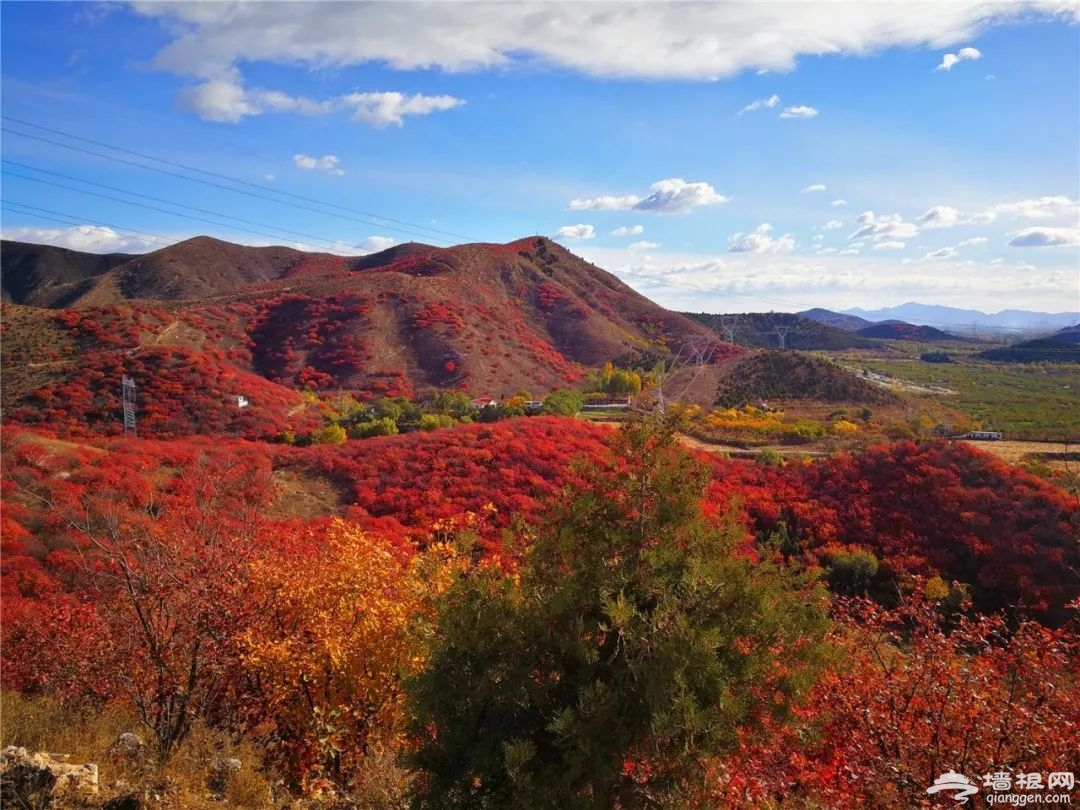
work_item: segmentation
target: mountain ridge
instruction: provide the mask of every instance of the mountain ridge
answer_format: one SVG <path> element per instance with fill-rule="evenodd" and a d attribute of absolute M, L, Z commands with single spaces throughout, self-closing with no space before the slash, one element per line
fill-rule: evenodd
<path fill-rule="evenodd" d="M 110 396 L 113 372 L 138 374 L 140 387 L 177 384 L 179 356 L 188 357 L 214 380 L 241 379 L 250 372 L 289 390 L 349 391 L 367 398 L 422 395 L 435 390 L 464 390 L 504 398 L 522 391 L 546 392 L 578 383 L 587 368 L 607 361 L 649 367 L 688 343 L 715 339 L 705 327 L 655 304 L 612 275 L 546 239 L 535 237 L 504 244 L 479 243 L 443 248 L 411 243 L 359 258 L 303 253 L 286 248 L 247 248 L 200 237 L 99 271 L 73 262 L 68 278 L 92 286 L 70 308 L 5 305 L 5 406 L 35 403 L 35 391 L 59 391 L 68 378 L 87 379 L 94 395 Z M 246 393 L 234 384 L 216 383 L 219 398 Z M 199 378 L 185 373 L 182 384 L 197 389 Z M 733 355 L 745 350 L 724 346 L 721 352 Z"/>
<path fill-rule="evenodd" d="M 911 302 L 896 306 L 869 310 L 857 307 L 844 310 L 838 314 L 856 316 L 870 321 L 899 320 L 918 325 L 933 326 L 946 329 L 969 329 L 973 326 L 1008 331 L 1018 330 L 1029 331 L 1051 331 L 1076 323 L 1077 311 L 1049 313 L 1015 309 L 1008 309 L 990 314 L 977 310 Z"/>

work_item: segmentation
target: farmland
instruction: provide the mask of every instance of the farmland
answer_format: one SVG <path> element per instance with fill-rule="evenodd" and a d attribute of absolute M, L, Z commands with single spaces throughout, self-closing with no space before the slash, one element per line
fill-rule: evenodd
<path fill-rule="evenodd" d="M 958 409 L 985 428 L 1003 431 L 1007 437 L 1023 440 L 1046 441 L 1080 440 L 1080 369 L 1074 364 L 999 364 L 962 360 L 958 362 L 934 364 L 914 359 L 893 359 L 857 357 L 850 356 L 841 357 L 841 363 L 851 370 L 859 372 L 865 369 L 922 387 L 932 386 L 951 390 L 956 393 L 915 394 L 922 397 L 934 399 Z"/>

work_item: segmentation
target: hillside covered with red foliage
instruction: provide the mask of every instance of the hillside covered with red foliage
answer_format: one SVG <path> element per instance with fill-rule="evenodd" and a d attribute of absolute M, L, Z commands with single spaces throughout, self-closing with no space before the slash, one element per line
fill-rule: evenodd
<path fill-rule="evenodd" d="M 111 706 L 138 705 L 154 755 L 166 760 L 199 722 L 258 741 L 266 761 L 296 794 L 367 790 L 373 745 L 406 754 L 418 740 L 402 729 L 408 675 L 426 666 L 411 633 L 433 633 L 436 620 L 471 621 L 452 605 L 439 614 L 439 600 L 475 576 L 500 588 L 521 588 L 534 540 L 547 534 L 575 551 L 560 562 L 567 572 L 594 551 L 568 528 L 567 516 L 598 532 L 637 532 L 643 521 L 672 520 L 665 504 L 683 504 L 705 522 L 677 539 L 733 544 L 711 551 L 741 570 L 785 570 L 797 589 L 783 596 L 808 610 L 825 599 L 815 579 L 834 589 L 831 624 L 814 632 L 832 652 L 810 669 L 790 670 L 782 657 L 811 652 L 804 637 L 765 645 L 781 659 L 747 678 L 748 721 L 732 728 L 732 741 L 700 763 L 708 774 L 692 806 L 755 807 L 768 800 L 813 798 L 821 806 L 911 806 L 943 758 L 966 752 L 978 762 L 1067 771 L 1080 692 L 1076 679 L 1077 635 L 1068 628 L 1069 604 L 1080 596 L 1079 507 L 1062 492 L 965 444 L 899 442 L 854 454 L 779 465 L 706 456 L 677 462 L 700 475 L 705 489 L 670 490 L 680 481 L 647 475 L 653 456 L 620 454 L 624 432 L 574 419 L 536 416 L 306 448 L 199 435 L 173 441 L 99 437 L 75 444 L 17 426 L 4 431 L 2 497 L 3 688 L 31 701 L 43 698 L 90 714 Z M 675 765 L 668 750 L 633 746 L 614 765 L 620 790 L 655 789 Z M 720 654 L 730 667 L 755 654 L 748 624 Z M 485 632 L 476 637 L 485 661 L 517 640 Z M 645 553 L 660 573 L 668 571 L 670 550 L 652 545 L 645 531 Z M 620 603 L 604 592 L 604 624 Z M 1048 731 L 1029 738 L 1015 719 Z M 320 719 L 331 710 L 342 718 L 330 729 Z M 591 509 L 618 518 L 590 524 Z M 731 596 L 741 606 L 754 595 L 738 591 Z M 594 633 L 568 636 L 594 645 Z M 469 685 L 490 677 L 480 668 Z M 628 561 L 604 557 L 613 569 Z"/>
<path fill-rule="evenodd" d="M 977 606 L 984 610 L 1013 609 L 1059 623 L 1064 618 L 1064 605 L 1080 595 L 1080 508 L 1066 493 L 967 444 L 899 442 L 809 463 L 775 466 L 703 455 L 714 471 L 704 508 L 715 517 L 734 508 L 751 544 L 784 532 L 785 554 L 813 567 L 828 567 L 835 553 L 864 548 L 881 561 L 875 587 L 882 590 L 907 575 L 939 576 L 968 584 Z M 425 542 L 433 526 L 469 513 L 487 515 L 482 545 L 490 553 L 500 553 L 502 532 L 519 520 L 533 523 L 544 518 L 544 505 L 584 469 L 602 466 L 611 429 L 560 417 L 526 417 L 489 424 L 461 425 L 453 429 L 378 438 L 336 446 L 294 447 L 224 442 L 199 438 L 178 442 L 116 440 L 78 446 L 36 440 L 33 433 L 8 432 L 5 500 L 12 496 L 12 520 L 39 521 L 33 502 L 21 500 L 12 485 L 22 477 L 47 480 L 52 469 L 79 469 L 64 485 L 90 491 L 102 480 L 131 466 L 149 487 L 158 479 L 158 470 L 180 468 L 196 457 L 225 458 L 236 452 L 265 458 L 275 480 L 292 482 L 278 493 L 274 512 L 280 516 L 313 514 L 297 501 L 307 497 L 306 488 L 335 493 L 323 516 L 340 515 L 401 542 Z"/>
<path fill-rule="evenodd" d="M 92 284 L 92 290 L 58 310 L 5 305 L 5 367 L 14 372 L 14 382 L 5 398 L 9 409 L 42 388 L 42 367 L 53 377 L 94 375 L 101 361 L 85 362 L 88 352 L 117 351 L 111 365 L 119 367 L 142 347 L 180 346 L 199 352 L 219 352 L 219 360 L 288 387 L 321 391 L 349 390 L 367 396 L 412 396 L 439 389 L 461 389 L 505 399 L 522 390 L 541 394 L 579 382 L 588 367 L 611 361 L 624 364 L 649 364 L 678 351 L 688 340 L 707 338 L 707 329 L 659 307 L 607 273 L 541 237 L 501 245 L 476 244 L 441 249 L 412 243 L 356 259 L 270 248 L 248 248 L 199 237 L 102 271 L 95 263 L 70 261 L 65 265 L 64 284 Z M 23 251 L 19 301 L 50 303 L 53 299 L 34 291 L 33 257 L 57 262 L 50 252 Z"/>
<path fill-rule="evenodd" d="M 216 752 L 250 744 L 262 763 L 249 795 L 295 806 L 436 806 L 519 806 L 535 785 L 558 785 L 566 807 L 916 807 L 942 768 L 1075 770 L 1080 694 L 1075 609 L 1080 598 L 1080 499 L 963 442 L 904 440 L 796 459 L 770 451 L 742 460 L 685 450 L 678 442 L 693 409 L 637 414 L 663 382 L 671 399 L 732 405 L 731 420 L 781 418 L 779 411 L 733 407 L 769 398 L 900 407 L 893 395 L 826 361 L 787 351 L 746 351 L 651 303 L 608 274 L 540 237 L 503 245 L 405 246 L 358 258 L 239 248 L 201 239 L 141 257 L 92 261 L 67 252 L 23 250 L 18 280 L 5 285 L 0 498 L 3 714 L 75 713 L 118 729 L 111 711 L 127 712 L 147 739 L 136 790 L 178 790 L 158 777 L 188 742 L 216 733 Z M 137 383 L 139 438 L 121 435 L 121 378 Z M 621 429 L 570 417 L 587 401 L 625 421 Z M 663 377 L 662 367 L 688 355 L 700 360 Z M 869 425 L 871 410 L 834 412 Z M 861 425 L 829 416 L 832 425 L 858 435 Z"/>

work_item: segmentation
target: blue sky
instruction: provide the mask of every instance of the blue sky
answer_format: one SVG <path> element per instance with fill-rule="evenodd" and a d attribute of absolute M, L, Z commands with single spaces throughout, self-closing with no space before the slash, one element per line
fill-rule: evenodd
<path fill-rule="evenodd" d="M 466 241 L 502 242 L 537 233 L 551 236 L 667 307 L 712 311 L 889 306 L 911 300 L 995 311 L 1011 307 L 1060 312 L 1080 307 L 1080 13 L 1075 3 L 946 1 L 937 3 L 319 3 L 2 3 L 3 236 L 97 251 L 145 251 L 201 232 L 247 244 L 283 244 L 355 254 L 410 240 L 442 245 Z"/>

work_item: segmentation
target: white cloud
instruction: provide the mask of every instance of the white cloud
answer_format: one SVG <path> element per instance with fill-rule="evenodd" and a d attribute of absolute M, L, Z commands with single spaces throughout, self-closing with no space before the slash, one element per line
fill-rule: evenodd
<path fill-rule="evenodd" d="M 847 55 L 863 57 L 895 47 L 942 49 L 972 40 L 991 26 L 1033 14 L 1080 18 L 1074 2 L 1058 0 L 1022 0 L 988 4 L 979 0 L 959 0 L 914 8 L 904 3 L 830 4 L 732 3 L 671 4 L 665 3 L 592 4 L 581 3 L 430 3 L 403 13 L 398 3 L 285 4 L 163 3 L 140 0 L 133 5 L 136 12 L 162 20 L 164 32 L 173 39 L 155 55 L 154 65 L 177 74 L 215 79 L 234 66 L 257 61 L 319 69 L 379 62 L 395 70 L 472 71 L 532 64 L 553 65 L 593 76 L 711 80 L 733 76 L 745 70 L 791 71 L 802 56 Z"/>
<path fill-rule="evenodd" d="M 859 255 L 861 250 L 861 246 L 856 246 L 854 245 L 840 251 L 838 255 Z"/>
<path fill-rule="evenodd" d="M 920 231 L 914 223 L 905 222 L 900 215 L 895 214 L 878 217 L 871 211 L 865 211 L 858 216 L 857 223 L 861 226 L 847 237 L 852 240 L 869 238 L 876 242 L 890 241 L 894 244 L 899 240 L 904 240 L 914 237 Z"/>
<path fill-rule="evenodd" d="M 1080 245 L 1080 227 L 1031 227 L 1014 232 L 1010 234 L 1011 238 L 1008 244 L 1014 247 L 1044 247 L 1075 246 Z"/>
<path fill-rule="evenodd" d="M 849 203 L 844 199 L 835 199 L 830 202 L 830 205 L 836 207 L 845 206 Z"/>
<path fill-rule="evenodd" d="M 919 261 L 925 249 L 906 265 L 904 259 L 913 246 L 910 242 L 905 251 L 866 250 L 856 253 L 852 245 L 837 253 L 808 256 L 749 252 L 716 254 L 669 251 L 637 254 L 625 249 L 582 243 L 575 250 L 664 306 L 679 310 L 723 312 L 794 311 L 813 306 L 841 309 L 856 306 L 872 308 L 913 300 L 994 312 L 1006 306 L 1050 312 L 1060 311 L 1062 301 L 1074 298 L 1080 290 L 1075 263 L 1067 251 L 1045 251 L 1035 271 L 1017 272 L 1014 261 L 1002 266 L 979 261 L 967 265 L 954 259 L 935 262 Z"/>
<path fill-rule="evenodd" d="M 813 244 L 819 245 L 823 242 L 825 238 L 823 234 L 816 234 L 812 239 Z"/>
<path fill-rule="evenodd" d="M 725 203 L 731 199 L 719 193 L 707 182 L 688 182 L 680 178 L 670 178 L 651 184 L 650 189 L 651 193 L 645 197 L 635 195 L 617 196 L 609 195 L 592 198 L 580 198 L 569 201 L 569 210 L 613 211 L 632 210 L 655 213 L 685 213 L 697 207 Z"/>
<path fill-rule="evenodd" d="M 405 117 L 427 115 L 434 112 L 448 110 L 464 105 L 466 101 L 448 95 L 430 96 L 415 94 L 410 96 L 397 92 L 379 92 L 353 93 L 321 101 L 292 96 L 275 90 L 248 90 L 244 86 L 237 70 L 231 68 L 223 78 L 213 78 L 193 87 L 186 88 L 181 94 L 181 103 L 204 120 L 225 123 L 237 123 L 245 117 L 262 115 L 268 113 L 290 113 L 306 115 L 324 115 L 335 111 L 348 110 L 352 112 L 351 120 L 380 128 L 390 125 L 403 126 Z"/>
<path fill-rule="evenodd" d="M 839 220 L 834 219 L 827 222 L 823 225 L 823 229 L 828 230 L 838 229 L 843 227 L 843 222 Z"/>
<path fill-rule="evenodd" d="M 891 240 L 889 241 L 885 241 L 879 242 L 873 245 L 873 249 L 878 250 L 898 251 L 903 250 L 906 246 L 906 242 Z"/>
<path fill-rule="evenodd" d="M 405 116 L 422 116 L 438 111 L 446 111 L 465 104 L 463 100 L 448 95 L 426 96 L 419 94 L 408 96 L 398 92 L 351 93 L 341 98 L 343 104 L 353 109 L 351 120 L 370 124 L 380 128 L 391 124 L 402 127 Z"/>
<path fill-rule="evenodd" d="M 644 232 L 644 227 L 641 225 L 634 225 L 632 226 L 621 226 L 611 231 L 611 236 L 621 237 L 639 235 Z"/>
<path fill-rule="evenodd" d="M 345 170 L 338 166 L 340 160 L 336 155 L 329 154 L 319 158 L 314 157 L 303 154 L 297 154 L 293 156 L 293 163 L 300 169 L 326 172 L 333 175 L 340 176 L 345 175 Z"/>
<path fill-rule="evenodd" d="M 946 228 L 955 226 L 960 221 L 961 212 L 951 206 L 939 205 L 932 207 L 915 220 L 921 226 L 928 229 Z"/>
<path fill-rule="evenodd" d="M 617 211 L 632 210 L 642 199 L 635 195 L 620 196 L 606 195 L 594 198 L 580 198 L 571 200 L 569 204 L 569 210 Z"/>
<path fill-rule="evenodd" d="M 995 215 L 1009 215 L 1035 219 L 1051 218 L 1061 215 L 1077 215 L 1080 211 L 1080 203 L 1064 195 L 1054 195 L 995 205 L 985 213 Z"/>
<path fill-rule="evenodd" d="M 729 238 L 730 245 L 729 252 L 742 253 L 788 253 L 795 249 L 796 243 L 792 234 L 785 234 L 780 237 L 774 238 L 770 236 L 773 229 L 769 223 L 763 223 L 748 234 L 737 233 Z"/>
<path fill-rule="evenodd" d="M 264 180 L 267 182 L 274 182 L 276 176 L 272 173 L 266 173 L 264 176 Z"/>
<path fill-rule="evenodd" d="M 969 239 L 961 241 L 958 245 L 958 247 L 978 246 L 988 243 L 988 238 L 979 236 L 981 237 L 973 237 Z"/>
<path fill-rule="evenodd" d="M 65 228 L 39 228 L 29 227 L 5 228 L 2 232 L 2 239 L 51 245 L 89 253 L 141 253 L 161 248 L 187 237 L 179 237 L 175 239 L 154 239 L 122 234 L 111 228 L 103 226 L 84 225 Z"/>
<path fill-rule="evenodd" d="M 957 250 L 953 247 L 944 247 L 928 253 L 923 258 L 924 260 L 943 259 L 951 258 L 957 255 Z"/>
<path fill-rule="evenodd" d="M 780 101 L 780 97 L 775 94 L 767 98 L 755 100 L 740 110 L 738 114 L 741 115 L 747 112 L 751 112 L 763 108 L 774 108 Z"/>
<path fill-rule="evenodd" d="M 652 193 L 639 202 L 634 206 L 635 210 L 663 213 L 679 213 L 686 212 L 696 207 L 726 203 L 730 198 L 716 192 L 712 186 L 705 182 L 695 182 L 689 183 L 678 177 L 659 181 L 649 186 Z"/>
<path fill-rule="evenodd" d="M 181 93 L 181 103 L 204 120 L 223 123 L 236 123 L 246 116 L 257 115 L 262 112 L 249 98 L 244 88 L 233 79 L 217 79 L 204 82 L 198 86 L 187 88 Z"/>
<path fill-rule="evenodd" d="M 925 228 L 949 228 L 957 225 L 986 224 L 994 222 L 1001 216 L 1008 216 L 1035 219 L 1050 219 L 1061 216 L 1075 218 L 1080 215 L 1080 203 L 1064 195 L 1051 195 L 994 205 L 978 213 L 966 213 L 948 205 L 938 205 L 931 208 L 917 218 L 916 222 Z"/>
<path fill-rule="evenodd" d="M 817 109 L 811 106 L 803 105 L 784 108 L 784 111 L 780 114 L 780 118 L 785 118 L 806 119 L 815 117 L 820 113 Z"/>
<path fill-rule="evenodd" d="M 662 247 L 661 243 L 646 241 L 640 241 L 629 244 L 628 249 L 634 251 L 643 251 L 656 249 Z"/>
<path fill-rule="evenodd" d="M 579 224 L 575 225 L 569 225 L 560 227 L 556 233 L 556 238 L 571 240 L 585 240 L 594 238 L 595 234 L 595 230 L 592 225 L 584 224 Z"/>
<path fill-rule="evenodd" d="M 825 192 L 827 187 L 823 184 L 812 184 L 802 189 L 800 193 Z"/>
<path fill-rule="evenodd" d="M 365 251 L 376 252 L 388 249 L 397 243 L 396 238 L 376 235 L 368 237 L 360 242 L 358 246 Z"/>
<path fill-rule="evenodd" d="M 956 53 L 946 53 L 943 57 L 942 61 L 934 70 L 943 71 L 949 71 L 954 66 L 962 61 L 971 61 L 978 60 L 982 55 L 980 51 L 973 47 L 964 47 Z"/>

